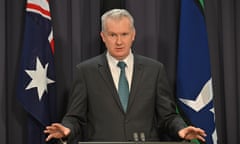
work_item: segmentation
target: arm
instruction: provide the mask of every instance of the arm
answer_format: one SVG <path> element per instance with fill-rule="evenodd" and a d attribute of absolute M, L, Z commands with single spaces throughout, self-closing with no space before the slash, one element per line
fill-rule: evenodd
<path fill-rule="evenodd" d="M 173 93 L 170 87 L 166 72 L 164 67 L 162 64 L 159 66 L 159 70 L 157 78 L 157 92 L 156 107 L 158 119 L 158 124 L 160 128 L 160 129 L 163 133 L 167 133 L 172 138 L 174 138 L 174 140 L 180 140 L 180 138 L 178 134 L 178 131 L 186 127 L 186 125 L 184 121 L 181 117 L 177 112 L 176 109 L 176 105 L 175 100 L 173 96 Z"/>
<path fill-rule="evenodd" d="M 191 126 L 186 127 L 186 125 L 184 121 L 179 115 L 176 111 L 176 106 L 175 101 L 168 83 L 167 76 L 165 72 L 164 68 L 162 65 L 162 70 L 160 70 L 160 72 L 158 80 L 158 106 L 160 107 L 159 114 L 158 114 L 161 118 L 161 123 L 160 123 L 162 128 L 167 130 L 170 134 L 172 136 L 178 139 L 180 138 L 183 139 L 188 140 L 197 139 L 201 141 L 205 142 L 204 138 L 206 135 L 205 131 L 199 128 L 198 128 Z"/>
<path fill-rule="evenodd" d="M 71 92 L 68 110 L 63 119 L 61 124 L 59 123 L 55 123 L 50 126 L 47 126 L 45 131 L 43 132 L 49 134 L 46 140 L 50 140 L 52 138 L 58 138 L 56 139 L 63 138 L 67 138 L 71 139 L 77 136 L 77 135 L 81 135 L 81 130 L 82 126 L 86 123 L 86 111 L 87 107 L 86 96 L 86 90 L 83 78 L 83 75 L 80 68 L 78 66 L 76 71 L 77 77 L 75 81 Z"/>

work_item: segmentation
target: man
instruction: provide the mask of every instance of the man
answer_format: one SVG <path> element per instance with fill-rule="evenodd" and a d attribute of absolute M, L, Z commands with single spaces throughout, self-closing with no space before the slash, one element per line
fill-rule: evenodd
<path fill-rule="evenodd" d="M 74 137 L 78 135 L 85 135 L 85 140 L 90 141 L 134 141 L 134 134 L 143 134 L 146 141 L 160 141 L 160 131 L 164 131 L 175 139 L 181 139 L 190 140 L 196 138 L 202 141 L 205 141 L 204 137 L 206 136 L 205 132 L 201 129 L 197 128 L 191 126 L 187 127 L 181 117 L 176 112 L 176 107 L 172 93 L 170 89 L 164 67 L 160 62 L 132 53 L 131 48 L 136 34 L 134 25 L 134 21 L 131 15 L 125 9 L 114 9 L 105 13 L 102 17 L 102 26 L 101 37 L 107 48 L 106 53 L 81 63 L 77 67 L 77 78 L 72 91 L 72 95 L 73 99 L 67 112 L 63 119 L 61 124 L 55 123 L 46 127 L 45 133 L 48 134 L 47 141 L 53 138 L 65 138 Z M 125 72 L 126 91 L 125 100 L 122 100 L 120 89 L 123 84 L 118 84 L 122 80 L 118 79 L 124 70 Z M 122 70 L 118 65 L 119 61 L 124 62 L 126 66 Z"/>

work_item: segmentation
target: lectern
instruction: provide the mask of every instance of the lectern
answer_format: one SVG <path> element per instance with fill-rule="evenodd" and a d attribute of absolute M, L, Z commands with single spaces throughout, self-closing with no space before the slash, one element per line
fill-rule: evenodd
<path fill-rule="evenodd" d="M 194 144 L 191 142 L 78 142 L 78 144 Z"/>

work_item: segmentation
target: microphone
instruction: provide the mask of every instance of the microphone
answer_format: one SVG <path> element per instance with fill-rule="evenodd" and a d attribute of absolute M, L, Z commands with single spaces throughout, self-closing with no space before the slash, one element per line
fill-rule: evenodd
<path fill-rule="evenodd" d="M 140 134 L 140 138 L 142 142 L 145 142 L 145 136 L 144 132 L 141 132 Z"/>
<path fill-rule="evenodd" d="M 139 140 L 138 133 L 136 132 L 133 133 L 133 138 L 134 142 L 138 142 Z"/>

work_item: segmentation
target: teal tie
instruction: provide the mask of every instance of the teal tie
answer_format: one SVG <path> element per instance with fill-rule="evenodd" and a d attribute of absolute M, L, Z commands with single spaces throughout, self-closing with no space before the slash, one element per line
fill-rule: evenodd
<path fill-rule="evenodd" d="M 119 67 L 120 67 L 121 70 L 119 80 L 118 87 L 118 91 L 121 103 L 125 112 L 126 112 L 127 108 L 129 93 L 129 87 L 125 72 L 125 68 L 126 66 L 125 62 L 121 61 L 119 61 L 117 65 Z"/>

